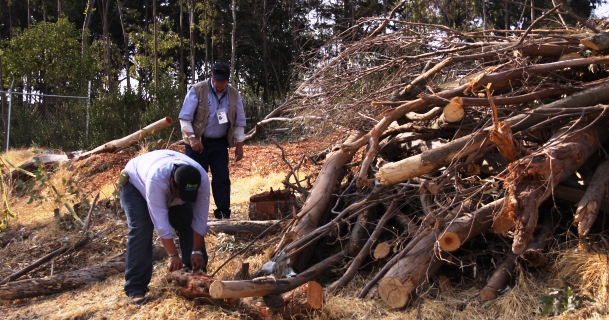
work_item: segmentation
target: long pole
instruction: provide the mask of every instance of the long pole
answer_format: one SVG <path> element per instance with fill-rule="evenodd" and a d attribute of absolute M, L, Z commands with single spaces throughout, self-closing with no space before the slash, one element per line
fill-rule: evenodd
<path fill-rule="evenodd" d="M 11 118 L 12 98 L 11 92 L 13 88 L 14 80 L 14 78 L 8 91 L 8 105 L 7 122 L 6 137 L 5 148 L 5 152 L 8 152 L 9 150 L 10 127 Z"/>
<path fill-rule="evenodd" d="M 88 147 L 89 124 L 90 116 L 91 96 L 91 82 L 89 79 L 88 84 L 88 96 L 86 108 L 86 123 L 85 142 L 85 148 Z"/>

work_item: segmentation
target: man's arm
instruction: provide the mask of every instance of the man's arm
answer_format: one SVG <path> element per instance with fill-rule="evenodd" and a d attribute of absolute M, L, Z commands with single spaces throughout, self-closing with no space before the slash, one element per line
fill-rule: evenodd
<path fill-rule="evenodd" d="M 179 114 L 180 125 L 183 136 L 188 138 L 189 144 L 194 151 L 199 152 L 203 152 L 203 146 L 200 140 L 195 137 L 193 128 L 192 123 L 196 109 L 198 105 L 198 99 L 195 90 L 191 87 L 188 92 L 186 96 L 181 110 Z"/>

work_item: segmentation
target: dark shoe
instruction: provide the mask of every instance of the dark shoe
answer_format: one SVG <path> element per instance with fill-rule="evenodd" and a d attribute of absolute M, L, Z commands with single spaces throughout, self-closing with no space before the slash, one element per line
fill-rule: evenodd
<path fill-rule="evenodd" d="M 216 219 L 230 219 L 230 217 L 231 211 L 224 211 L 217 209 L 214 212 L 214 217 L 215 215 Z"/>
<path fill-rule="evenodd" d="M 130 303 L 136 305 L 140 305 L 144 304 L 147 300 L 144 294 L 137 294 L 132 296 L 131 296 L 128 298 Z"/>

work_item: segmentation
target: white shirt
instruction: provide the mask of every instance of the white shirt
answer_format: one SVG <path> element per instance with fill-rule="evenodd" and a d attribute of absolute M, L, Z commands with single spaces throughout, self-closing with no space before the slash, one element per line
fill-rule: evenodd
<path fill-rule="evenodd" d="M 125 168 L 129 175 L 129 182 L 137 188 L 146 200 L 151 219 L 160 238 L 173 239 L 173 230 L 169 222 L 168 209 L 171 206 L 184 204 L 182 200 L 174 196 L 170 190 L 170 178 L 173 168 L 173 164 L 190 164 L 199 170 L 201 174 L 201 181 L 196 202 L 193 203 L 193 214 L 192 229 L 204 237 L 207 231 L 207 223 L 209 211 L 210 193 L 210 185 L 208 175 L 200 165 L 189 157 L 181 153 L 170 150 L 156 150 L 137 157 L 129 161 Z"/>

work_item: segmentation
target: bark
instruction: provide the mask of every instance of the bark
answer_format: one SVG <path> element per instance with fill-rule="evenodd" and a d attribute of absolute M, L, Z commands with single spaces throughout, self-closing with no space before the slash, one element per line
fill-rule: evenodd
<path fill-rule="evenodd" d="M 321 169 L 309 196 L 300 211 L 297 215 L 293 225 L 283 237 L 274 253 L 278 253 L 288 245 L 293 242 L 305 236 L 317 227 L 319 222 L 328 213 L 327 209 L 330 203 L 335 186 L 341 181 L 346 172 L 343 166 L 349 162 L 355 153 L 355 151 L 347 151 L 342 149 L 338 149 L 329 154 L 324 164 Z M 295 256 L 291 257 L 293 266 L 298 264 L 299 257 Z M 355 133 L 347 139 L 356 139 L 360 133 Z M 307 261 L 306 256 L 302 261 Z"/>
<path fill-rule="evenodd" d="M 386 164 L 380 168 L 376 178 L 382 183 L 389 186 L 411 178 L 420 176 L 431 172 L 455 160 L 455 157 L 460 158 L 467 156 L 477 151 L 479 148 L 488 146 L 491 142 L 487 140 L 489 128 L 454 140 L 439 148 L 395 162 Z M 571 108 L 595 105 L 609 101 L 609 83 L 602 83 L 600 85 L 572 95 L 560 100 L 550 103 L 538 108 L 538 110 L 547 110 L 564 108 L 566 109 Z M 542 121 L 547 119 L 547 116 L 536 114 L 530 115 L 521 115 L 509 118 L 505 122 L 511 124 L 513 132 L 518 132 Z"/>
<path fill-rule="evenodd" d="M 277 233 L 284 229 L 292 220 L 287 220 L 277 224 L 278 220 L 254 221 L 245 220 L 241 221 L 231 220 L 230 221 L 224 220 L 219 221 L 209 221 L 208 224 L 209 230 L 216 233 L 223 233 L 235 235 L 236 234 L 250 234 L 254 235 L 259 234 L 266 230 L 267 228 L 272 227 L 268 232 Z"/>
<path fill-rule="evenodd" d="M 126 31 L 124 18 L 123 15 L 123 8 L 120 0 L 116 2 L 118 7 L 119 18 L 121 25 L 123 35 L 124 47 L 124 60 L 126 75 L 126 90 L 129 91 L 131 90 L 130 77 L 129 52 L 128 39 L 128 35 Z M 180 42 L 180 43 L 182 47 L 182 42 Z M 182 65 L 179 66 L 182 68 Z"/>
<path fill-rule="evenodd" d="M 537 224 L 538 216 L 538 207 L 549 196 L 556 185 L 574 173 L 584 161 L 594 153 L 607 135 L 606 130 L 602 128 L 603 124 L 594 126 L 582 121 L 570 127 L 560 130 L 538 151 L 508 166 L 508 172 L 504 180 L 504 187 L 507 192 L 504 207 L 500 215 L 504 217 L 509 217 L 514 223 L 516 227 L 512 249 L 515 254 L 521 254 L 529 241 Z"/>
<path fill-rule="evenodd" d="M 173 122 L 172 117 L 166 117 L 155 122 L 149 125 L 142 129 L 122 138 L 111 141 L 94 149 L 84 153 L 76 157 L 78 159 L 82 159 L 91 155 L 102 153 L 107 153 L 114 152 L 132 145 L 136 143 L 140 140 L 144 138 L 170 126 Z"/>
<path fill-rule="evenodd" d="M 609 161 L 606 160 L 600 164 L 595 171 L 591 181 L 582 198 L 577 204 L 577 210 L 573 224 L 578 226 L 578 234 L 580 238 L 586 237 L 595 221 L 603 199 L 606 198 L 609 184 Z"/>
<path fill-rule="evenodd" d="M 83 286 L 101 281 L 113 275 L 121 273 L 125 270 L 124 254 L 110 261 L 82 269 L 71 271 L 65 273 L 43 278 L 22 280 L 8 283 L 4 285 L 0 286 L 0 299 L 5 300 L 9 300 L 20 299 L 53 294 L 75 289 Z M 159 260 L 167 257 L 166 251 L 160 247 L 154 247 L 153 252 L 153 260 Z"/>

